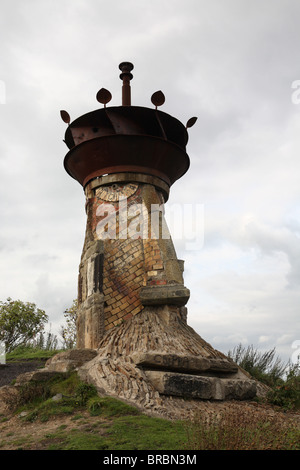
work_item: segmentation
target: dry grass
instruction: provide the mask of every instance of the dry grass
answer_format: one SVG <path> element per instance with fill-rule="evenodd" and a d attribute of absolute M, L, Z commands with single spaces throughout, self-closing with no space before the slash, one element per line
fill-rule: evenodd
<path fill-rule="evenodd" d="M 249 409 L 238 408 L 228 406 L 226 410 L 222 410 L 217 414 L 213 413 L 209 414 L 198 414 L 194 419 L 188 429 L 188 449 L 197 450 L 300 450 L 300 433 L 299 426 L 293 425 L 291 421 L 287 424 L 275 414 L 274 416 L 255 412 L 255 410 L 249 412 Z"/>

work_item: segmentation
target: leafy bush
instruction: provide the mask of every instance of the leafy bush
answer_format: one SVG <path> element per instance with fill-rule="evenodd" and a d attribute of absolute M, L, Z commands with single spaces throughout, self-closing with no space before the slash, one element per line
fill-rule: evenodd
<path fill-rule="evenodd" d="M 286 380 L 276 385 L 269 393 L 267 397 L 270 404 L 276 405 L 288 410 L 300 410 L 300 367 L 299 363 L 291 367 L 288 372 Z"/>
<path fill-rule="evenodd" d="M 75 392 L 75 397 L 78 401 L 78 402 L 81 406 L 85 405 L 90 397 L 97 395 L 97 391 L 95 387 L 93 385 L 84 383 L 80 383 L 76 389 Z"/>
<path fill-rule="evenodd" d="M 234 360 L 237 364 L 259 381 L 268 385 L 271 389 L 266 398 L 269 403 L 273 405 L 279 406 L 287 410 L 294 410 L 300 408 L 300 364 L 299 362 L 291 366 L 289 363 L 285 364 L 275 355 L 275 348 L 266 352 L 260 352 L 254 349 L 252 345 L 245 348 L 240 344 L 231 351 L 228 352 L 228 356 Z"/>
<path fill-rule="evenodd" d="M 240 344 L 232 350 L 234 351 L 229 351 L 227 355 L 237 364 L 255 378 L 269 386 L 274 386 L 283 376 L 287 367 L 287 364 L 283 363 L 280 358 L 275 356 L 275 348 L 265 352 L 261 352 L 254 349 L 253 345 L 251 345 L 246 348 Z"/>

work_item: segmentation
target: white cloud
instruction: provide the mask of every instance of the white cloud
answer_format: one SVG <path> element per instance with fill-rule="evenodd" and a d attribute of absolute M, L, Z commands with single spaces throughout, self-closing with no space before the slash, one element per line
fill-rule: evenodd
<path fill-rule="evenodd" d="M 263 335 L 258 338 L 258 343 L 262 344 L 264 343 L 268 343 L 270 341 L 270 337 L 269 336 L 265 336 Z"/>

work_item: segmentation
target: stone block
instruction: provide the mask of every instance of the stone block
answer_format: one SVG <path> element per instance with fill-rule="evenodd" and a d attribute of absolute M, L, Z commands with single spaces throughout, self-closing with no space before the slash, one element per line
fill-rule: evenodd
<path fill-rule="evenodd" d="M 225 399 L 245 400 L 254 398 L 257 393 L 257 389 L 256 382 L 252 380 L 246 380 L 238 379 L 240 380 L 231 379 L 233 380 L 227 379 L 223 379 Z"/>
<path fill-rule="evenodd" d="M 179 397 L 207 400 L 224 400 L 224 391 L 219 379 L 210 377 L 205 377 L 193 375 L 159 371 L 146 371 L 146 375 L 152 384 L 160 394 L 164 395 L 181 396 Z"/>
<path fill-rule="evenodd" d="M 173 258 L 175 259 L 165 259 L 164 263 L 166 274 L 167 279 L 171 282 L 182 284 L 183 283 L 182 268 L 180 264 L 179 263 L 177 258 Z"/>
<path fill-rule="evenodd" d="M 157 285 L 142 287 L 140 291 L 140 299 L 143 305 L 160 305 L 167 304 L 181 306 L 185 305 L 189 301 L 190 292 L 184 285 L 180 284 L 169 284 L 165 285 Z"/>
<path fill-rule="evenodd" d="M 77 311 L 77 348 L 90 348 L 92 349 L 97 348 L 104 332 L 104 295 L 98 292 L 95 292 L 80 305 Z"/>
<path fill-rule="evenodd" d="M 104 251 L 104 245 L 103 240 L 95 240 L 89 247 L 86 251 L 85 251 L 83 260 L 86 260 L 98 254 L 102 254 Z"/>
<path fill-rule="evenodd" d="M 238 372 L 238 366 L 230 359 L 214 358 L 210 358 L 206 360 L 210 361 L 209 362 L 209 366 L 208 371 L 211 372 L 226 374 L 227 373 L 234 373 Z"/>
<path fill-rule="evenodd" d="M 198 356 L 151 352 L 141 353 L 137 352 L 131 356 L 134 362 L 139 366 L 147 368 L 168 370 L 171 371 L 173 370 L 178 371 L 194 373 L 201 372 L 208 372 L 235 373 L 238 369 L 237 365 L 231 361 L 224 359 L 207 358 Z"/>
<path fill-rule="evenodd" d="M 46 362 L 45 367 L 48 371 L 67 372 L 74 370 L 91 360 L 97 355 L 97 351 L 93 349 L 75 349 L 66 351 L 57 354 L 51 358 Z"/>
<path fill-rule="evenodd" d="M 164 395 L 179 396 L 185 398 L 208 400 L 245 400 L 255 398 L 257 390 L 256 384 L 253 380 L 229 379 L 196 375 L 192 375 L 180 373 L 150 370 L 144 372 L 152 384 L 160 394 Z"/>

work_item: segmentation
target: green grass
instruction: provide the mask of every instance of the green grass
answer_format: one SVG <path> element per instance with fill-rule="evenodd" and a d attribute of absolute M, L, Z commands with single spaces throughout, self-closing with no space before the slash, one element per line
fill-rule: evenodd
<path fill-rule="evenodd" d="M 39 360 L 44 361 L 61 351 L 59 350 L 51 350 L 41 349 L 31 346 L 19 346 L 12 351 L 6 354 L 6 361 L 9 362 L 23 361 L 32 360 Z"/>
<path fill-rule="evenodd" d="M 136 408 L 123 402 L 110 397 L 105 397 L 93 396 L 88 400 L 87 405 L 89 411 L 92 416 L 115 417 L 120 416 L 135 415 L 140 414 L 140 411 Z"/>
<path fill-rule="evenodd" d="M 136 450 L 166 450 L 181 449 L 187 441 L 187 434 L 184 423 L 179 421 L 173 423 L 163 419 L 150 417 L 144 414 L 137 408 L 112 397 L 100 397 L 93 386 L 81 382 L 77 374 L 73 372 L 66 376 L 62 375 L 45 383 L 35 383 L 25 384 L 17 412 L 26 411 L 26 415 L 21 418 L 24 422 L 42 422 L 68 415 L 73 417 L 73 427 L 59 426 L 56 431 L 43 437 L 40 441 L 42 448 L 53 450 Z M 31 445 L 30 437 L 23 442 L 23 449 Z M 62 398 L 56 402 L 51 398 L 58 393 L 62 394 Z M 22 442 L 16 441 L 19 446 Z"/>
<path fill-rule="evenodd" d="M 82 383 L 79 379 L 78 375 L 74 372 L 69 374 L 58 374 L 58 376 L 44 382 L 31 382 L 27 383 L 20 388 L 19 404 L 18 411 L 27 411 L 28 413 L 23 420 L 32 422 L 38 419 L 44 422 L 56 416 L 61 416 L 71 414 L 78 410 L 85 408 L 86 402 L 90 396 L 96 395 L 96 389 L 92 386 Z M 61 400 L 55 401 L 51 398 L 60 393 L 62 396 Z"/>
<path fill-rule="evenodd" d="M 97 415 L 90 412 L 91 420 L 86 412 L 93 400 L 87 400 L 87 408 L 81 408 L 82 414 L 70 410 L 66 410 L 63 404 L 59 413 L 72 413 L 74 417 L 67 425 L 58 425 L 55 431 L 42 437 L 40 441 L 42 448 L 49 450 L 190 450 L 300 450 L 300 435 L 299 428 L 282 428 L 282 424 L 269 418 L 259 418 L 233 409 L 228 411 L 223 417 L 222 421 L 214 419 L 208 424 L 205 420 L 199 417 L 192 422 L 172 421 L 147 416 L 133 407 L 111 397 L 95 397 L 94 403 L 101 403 L 97 408 Z M 43 420 L 43 414 L 36 415 L 35 419 Z M 24 441 L 23 448 L 30 445 Z"/>
<path fill-rule="evenodd" d="M 171 422 L 158 418 L 154 418 L 141 414 L 136 415 L 112 417 L 104 421 L 100 420 L 92 425 L 87 424 L 77 428 L 69 429 L 60 427 L 53 433 L 46 436 L 40 441 L 46 445 L 48 450 L 178 450 L 182 449 L 185 444 L 187 439 L 187 434 L 183 422 Z M 118 408 L 120 405 L 116 399 L 111 399 L 111 407 L 114 403 Z"/>
<path fill-rule="evenodd" d="M 115 419 L 107 437 L 108 449 L 123 450 L 181 450 L 187 443 L 187 434 L 183 422 L 178 421 L 172 422 L 158 418 L 149 417 L 144 414 L 139 416 L 128 416 Z"/>

